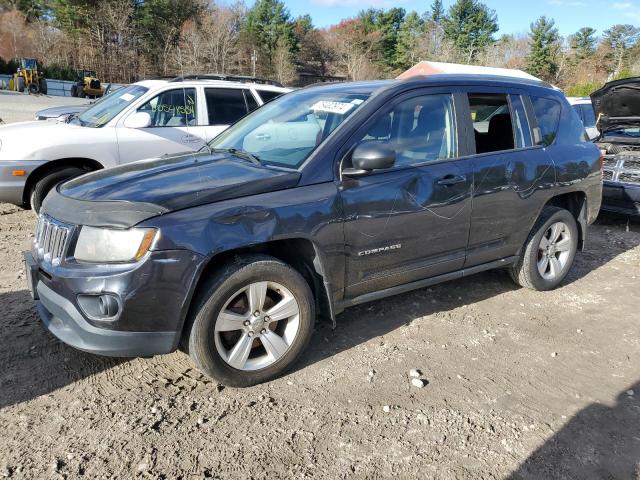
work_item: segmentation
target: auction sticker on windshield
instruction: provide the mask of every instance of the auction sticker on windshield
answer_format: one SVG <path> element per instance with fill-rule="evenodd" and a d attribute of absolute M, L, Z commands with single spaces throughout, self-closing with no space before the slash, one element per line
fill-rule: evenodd
<path fill-rule="evenodd" d="M 319 101 L 314 104 L 310 109 L 314 111 L 319 111 L 338 114 L 342 115 L 346 113 L 350 110 L 355 106 L 353 103 L 338 102 L 332 101 Z"/>

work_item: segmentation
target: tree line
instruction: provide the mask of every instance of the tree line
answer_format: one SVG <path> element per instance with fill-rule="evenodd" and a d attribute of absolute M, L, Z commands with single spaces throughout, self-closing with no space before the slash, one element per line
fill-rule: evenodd
<path fill-rule="evenodd" d="M 640 29 L 632 25 L 619 24 L 601 32 L 587 26 L 566 37 L 560 35 L 553 19 L 543 16 L 533 21 L 527 33 L 497 36 L 499 26 L 497 13 L 478 0 L 457 0 L 447 9 L 437 0 L 423 13 L 398 8 L 382 9 L 370 8 L 327 28 L 315 28 L 309 15 L 293 17 L 282 0 L 258 0 L 249 9 L 242 1 L 229 5 L 202 0 L 0 0 L 0 57 L 32 56 L 42 60 L 49 73 L 62 78 L 81 68 L 96 70 L 103 81 L 130 82 L 145 78 L 203 72 L 250 75 L 271 78 L 288 85 L 298 85 L 328 79 L 357 80 L 394 77 L 421 60 L 427 60 L 523 69 L 574 94 L 587 94 L 608 80 L 632 75 L 640 70 Z"/>

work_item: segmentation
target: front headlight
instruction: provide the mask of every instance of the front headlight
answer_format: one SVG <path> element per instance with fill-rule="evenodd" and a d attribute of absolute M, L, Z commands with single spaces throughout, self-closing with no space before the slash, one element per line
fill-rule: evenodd
<path fill-rule="evenodd" d="M 158 230 L 151 228 L 133 228 L 125 230 L 120 230 L 82 226 L 78 238 L 75 249 L 74 256 L 78 261 L 97 263 L 128 262 L 140 260 L 152 247 L 158 235 Z"/>

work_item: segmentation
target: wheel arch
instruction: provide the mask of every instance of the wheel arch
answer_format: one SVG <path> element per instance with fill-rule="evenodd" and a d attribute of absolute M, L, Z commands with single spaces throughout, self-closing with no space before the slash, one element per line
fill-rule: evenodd
<path fill-rule="evenodd" d="M 578 226 L 578 248 L 583 251 L 585 244 L 587 226 L 587 197 L 585 192 L 581 191 L 574 191 L 557 195 L 548 200 L 544 206 L 555 206 L 569 211 L 574 217 Z"/>
<path fill-rule="evenodd" d="M 73 167 L 84 169 L 88 172 L 102 169 L 105 167 L 99 162 L 89 158 L 79 158 L 66 158 L 54 160 L 45 163 L 37 168 L 28 176 L 23 193 L 23 202 L 26 206 L 30 200 L 30 194 L 33 187 L 37 182 L 51 173 L 62 168 Z"/>
<path fill-rule="evenodd" d="M 335 322 L 335 313 L 330 289 L 325 272 L 325 267 L 320 250 L 310 239 L 297 237 L 270 241 L 258 244 L 245 246 L 216 253 L 207 259 L 196 280 L 190 298 L 188 311 L 185 320 L 189 318 L 194 301 L 200 293 L 207 279 L 223 269 L 225 265 L 244 255 L 259 253 L 272 256 L 291 266 L 303 276 L 309 285 L 314 296 L 317 312 L 330 318 Z M 183 334 L 187 332 L 188 326 L 185 321 L 182 327 Z"/>

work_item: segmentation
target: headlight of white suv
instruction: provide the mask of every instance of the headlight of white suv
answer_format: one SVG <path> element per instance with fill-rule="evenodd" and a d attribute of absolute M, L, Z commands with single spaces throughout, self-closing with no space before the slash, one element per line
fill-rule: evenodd
<path fill-rule="evenodd" d="M 158 230 L 150 228 L 133 228 L 125 230 L 120 230 L 82 226 L 76 245 L 74 254 L 75 260 L 96 263 L 127 262 L 140 260 L 152 247 L 158 235 Z"/>

